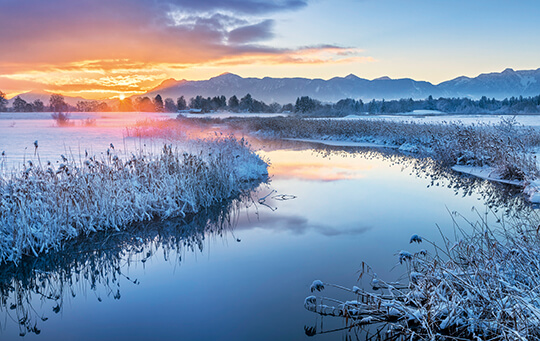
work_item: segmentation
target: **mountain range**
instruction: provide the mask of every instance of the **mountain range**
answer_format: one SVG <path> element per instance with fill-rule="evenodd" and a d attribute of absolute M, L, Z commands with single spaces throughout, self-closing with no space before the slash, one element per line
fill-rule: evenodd
<path fill-rule="evenodd" d="M 500 99 L 513 96 L 535 96 L 540 95 L 540 69 L 516 71 L 507 68 L 504 72 L 483 74 L 473 78 L 463 76 L 435 85 L 429 82 L 410 79 L 392 79 L 388 77 L 383 77 L 371 80 L 360 78 L 352 74 L 345 77 L 336 77 L 328 80 L 300 78 L 243 78 L 235 74 L 227 73 L 212 78 L 208 80 L 192 81 L 168 79 L 158 86 L 145 94 L 145 96 L 154 97 L 159 94 L 164 98 L 169 97 L 175 99 L 182 95 L 187 99 L 199 95 L 206 97 L 223 95 L 228 98 L 233 95 L 241 97 L 248 93 L 254 98 L 268 103 L 277 102 L 282 104 L 289 103 L 294 103 L 297 97 L 306 96 L 325 102 L 335 102 L 341 99 L 348 98 L 360 99 L 367 101 L 374 99 L 399 99 L 403 98 L 424 99 L 431 95 L 436 98 L 441 97 L 467 97 L 475 99 L 485 96 Z"/>
<path fill-rule="evenodd" d="M 361 78 L 351 74 L 345 77 L 335 77 L 329 80 L 301 78 L 244 78 L 231 73 L 225 73 L 207 80 L 195 81 L 168 79 L 155 88 L 142 95 L 133 97 L 147 96 L 153 98 L 159 94 L 164 99 L 169 97 L 175 100 L 180 96 L 184 96 L 186 101 L 198 95 L 209 97 L 225 95 L 228 99 L 235 94 L 239 99 L 249 93 L 254 98 L 269 103 L 276 102 L 281 104 L 294 103 L 299 96 L 307 96 L 325 102 L 335 102 L 341 99 L 348 98 L 361 99 L 366 102 L 375 99 L 384 99 L 388 100 L 405 98 L 424 99 L 431 95 L 436 98 L 441 97 L 465 97 L 477 99 L 483 96 L 500 99 L 515 96 L 535 96 L 540 95 L 540 69 L 515 71 L 511 69 L 507 69 L 499 73 L 485 73 L 473 78 L 462 76 L 436 85 L 425 81 L 417 81 L 409 78 L 399 79 L 392 79 L 388 77 L 383 77 L 371 80 Z M 30 92 L 19 96 L 29 102 L 39 98 L 47 105 L 50 94 L 44 93 Z M 66 96 L 66 102 L 73 104 L 84 98 Z"/>

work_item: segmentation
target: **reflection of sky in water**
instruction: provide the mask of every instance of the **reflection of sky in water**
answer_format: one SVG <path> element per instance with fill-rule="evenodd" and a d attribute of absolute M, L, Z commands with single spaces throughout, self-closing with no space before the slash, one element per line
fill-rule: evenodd
<path fill-rule="evenodd" d="M 235 213 L 236 227 L 223 237 L 207 234 L 202 252 L 180 251 L 181 259 L 165 260 L 159 248 L 145 264 L 134 262 L 128 267 L 123 261 L 123 273 L 141 283 L 136 285 L 124 278 L 120 280 L 121 299 L 107 297 L 103 282 L 95 293 L 83 279 L 72 288 L 78 295 L 73 299 L 66 290 L 66 301 L 59 314 L 53 314 L 51 301 L 35 299 L 34 308 L 49 319 L 38 326 L 43 330 L 39 336 L 28 334 L 25 339 L 53 340 L 66 339 L 89 340 L 137 340 L 160 339 L 209 340 L 296 340 L 305 338 L 303 327 L 313 325 L 317 317 L 303 308 L 303 299 L 309 295 L 309 286 L 314 279 L 354 286 L 362 260 L 371 265 L 380 277 L 397 277 L 404 272 L 400 267 L 391 270 L 397 261 L 395 253 L 403 249 L 415 251 L 428 245 L 408 245 L 409 236 L 416 233 L 433 240 L 439 240 L 438 223 L 444 231 L 453 231 L 449 210 L 456 210 L 474 220 L 476 215 L 470 208 L 475 205 L 483 207 L 477 195 L 464 197 L 456 196 L 454 190 L 442 186 L 426 188 L 431 181 L 410 175 L 410 169 L 379 158 L 346 157 L 324 157 L 310 149 L 300 150 L 280 149 L 261 152 L 272 161 L 270 185 L 261 185 L 254 200 L 268 195 L 263 205 L 256 204 Z M 17 338 L 18 330 L 15 323 L 6 318 L 1 323 L 1 339 Z M 108 145 L 120 130 L 107 133 L 103 130 L 104 145 Z M 340 338 L 340 334 L 316 336 L 319 341 Z M 328 320 L 328 326 L 340 326 L 340 321 Z M 279 200 L 283 194 L 296 196 L 289 200 Z M 49 134 L 38 139 L 53 139 Z M 44 129 L 43 134 L 48 134 L 53 130 Z"/>

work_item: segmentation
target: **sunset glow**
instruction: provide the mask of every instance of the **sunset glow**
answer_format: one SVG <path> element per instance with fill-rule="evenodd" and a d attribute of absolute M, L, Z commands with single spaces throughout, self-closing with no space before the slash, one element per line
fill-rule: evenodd
<path fill-rule="evenodd" d="M 245 77 L 299 77 L 327 79 L 352 73 L 369 79 L 387 75 L 393 78 L 408 77 L 435 83 L 462 75 L 475 76 L 483 72 L 501 71 L 508 67 L 518 69 L 537 68 L 539 39 L 534 26 L 540 5 L 532 1 L 521 2 L 519 8 L 506 2 L 494 3 L 486 0 L 476 1 L 433 2 L 425 0 L 407 4 L 394 0 L 386 2 L 344 0 L 340 1 L 280 0 L 265 2 L 248 0 L 228 1 L 161 0 L 153 2 L 124 0 L 84 2 L 57 0 L 51 2 L 0 0 L 2 7 L 0 14 L 0 90 L 10 95 L 36 90 L 94 99 L 127 97 L 144 93 L 168 78 L 196 80 L 207 79 L 225 72 L 233 72 Z M 515 14 L 522 19 L 509 25 L 499 23 Z M 455 20 L 466 7 L 469 20 Z"/>

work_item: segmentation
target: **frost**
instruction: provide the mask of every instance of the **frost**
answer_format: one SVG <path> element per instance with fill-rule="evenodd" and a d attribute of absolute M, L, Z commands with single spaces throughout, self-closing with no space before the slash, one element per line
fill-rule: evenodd
<path fill-rule="evenodd" d="M 345 318 L 345 323 L 351 327 L 365 324 L 365 317 L 371 317 L 370 323 L 389 323 L 394 327 L 393 331 L 402 339 L 460 339 L 540 340 L 540 274 L 538 270 L 540 263 L 540 236 L 538 232 L 540 221 L 536 215 L 525 221 L 516 221 L 517 225 L 491 229 L 486 221 L 482 220 L 476 224 L 470 224 L 471 230 L 460 229 L 455 242 L 444 236 L 442 246 L 428 241 L 437 251 L 429 253 L 425 252 L 423 258 L 406 251 L 399 252 L 400 262 L 404 261 L 409 284 L 387 283 L 379 279 L 369 266 L 362 265 L 361 276 L 371 274 L 373 289 L 381 290 L 376 293 L 345 288 L 334 284 L 326 284 L 329 288 L 333 287 L 345 290 L 355 295 L 356 300 L 343 302 L 330 297 L 321 298 L 327 301 L 341 303 L 335 308 L 316 311 L 317 313 Z M 346 314 L 348 308 L 355 313 Z"/>
<path fill-rule="evenodd" d="M 420 152 L 420 149 L 416 145 L 408 143 L 403 143 L 399 148 L 400 151 L 405 152 L 412 153 L 416 153 Z"/>
<path fill-rule="evenodd" d="M 422 238 L 416 234 L 415 234 L 411 236 L 409 243 L 414 243 L 412 242 L 420 243 L 422 242 Z"/>
<path fill-rule="evenodd" d="M 324 288 L 324 283 L 322 281 L 318 280 L 314 280 L 310 287 L 311 292 L 318 291 L 322 291 Z"/>
<path fill-rule="evenodd" d="M 411 253 L 407 251 L 403 250 L 399 252 L 399 260 L 401 264 L 404 261 L 408 261 L 412 260 L 413 257 Z"/>

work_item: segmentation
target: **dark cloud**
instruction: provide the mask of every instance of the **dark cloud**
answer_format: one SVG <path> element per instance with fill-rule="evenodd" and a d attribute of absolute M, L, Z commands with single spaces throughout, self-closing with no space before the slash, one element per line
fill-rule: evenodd
<path fill-rule="evenodd" d="M 240 27 L 235 29 L 230 32 L 228 38 L 228 42 L 234 44 L 242 44 L 256 42 L 258 41 L 271 39 L 273 36 L 272 29 L 274 24 L 274 20 L 266 20 L 262 22 L 257 24 L 245 26 Z"/>
<path fill-rule="evenodd" d="M 190 10 L 207 12 L 214 11 L 229 11 L 235 13 L 257 15 L 283 11 L 298 10 L 308 5 L 306 0 L 265 1 L 253 0 L 180 0 L 176 1 L 170 1 L 170 3 L 178 9 L 185 10 Z"/>

